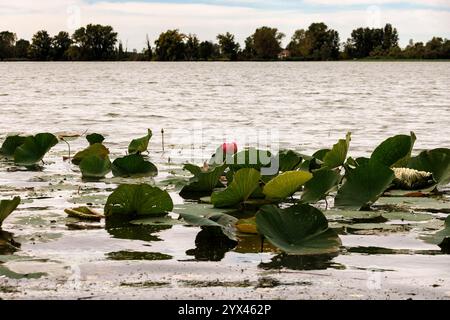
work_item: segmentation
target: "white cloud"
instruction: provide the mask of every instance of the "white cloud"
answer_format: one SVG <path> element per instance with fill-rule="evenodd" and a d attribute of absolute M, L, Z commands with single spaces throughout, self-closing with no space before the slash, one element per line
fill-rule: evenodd
<path fill-rule="evenodd" d="M 13 30 L 20 37 L 29 39 L 36 30 L 45 29 L 54 34 L 61 30 L 71 31 L 70 25 L 76 20 L 77 10 L 72 10 L 79 7 L 79 23 L 83 25 L 90 23 L 110 24 L 115 28 L 123 42 L 128 44 L 129 49 L 135 48 L 140 49 L 144 47 L 146 33 L 154 40 L 161 32 L 171 28 L 178 28 L 186 33 L 195 33 L 202 39 L 214 40 L 217 34 L 227 31 L 233 32 L 241 43 L 257 27 L 264 25 L 278 27 L 289 38 L 295 29 L 306 28 L 310 23 L 322 21 L 340 32 L 341 40 L 345 40 L 355 27 L 366 26 L 369 13 L 365 10 L 344 10 L 336 12 L 306 12 L 299 9 L 285 10 L 273 10 L 244 7 L 198 4 L 178 4 L 131 2 L 122 3 L 112 2 L 88 3 L 81 0 L 63 0 L 58 2 L 47 0 L 36 1 L 24 0 L 12 2 L 0 0 L 0 30 Z M 389 22 L 399 29 L 402 45 L 406 44 L 410 38 L 420 41 L 426 41 L 435 35 L 450 38 L 450 11 L 443 11 L 427 9 L 391 9 L 379 11 L 380 24 Z"/>
<path fill-rule="evenodd" d="M 303 2 L 308 4 L 325 5 L 347 6 L 350 5 L 376 5 L 397 4 L 413 4 L 427 6 L 450 6 L 450 0 L 304 0 Z"/>

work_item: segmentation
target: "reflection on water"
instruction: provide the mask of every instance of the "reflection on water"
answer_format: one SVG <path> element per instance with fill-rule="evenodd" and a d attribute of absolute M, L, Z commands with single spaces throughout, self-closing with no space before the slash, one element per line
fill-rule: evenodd
<path fill-rule="evenodd" d="M 111 252 L 107 254 L 106 255 L 108 259 L 112 260 L 116 260 L 120 261 L 125 260 L 146 260 L 150 261 L 163 260 L 168 260 L 172 259 L 172 256 L 156 252 L 146 252 L 126 251 L 119 251 L 115 252 Z"/>
<path fill-rule="evenodd" d="M 331 255 L 327 254 L 323 255 L 308 255 L 304 256 L 292 255 L 281 254 L 272 258 L 270 262 L 264 263 L 264 262 L 259 264 L 259 267 L 263 269 L 280 269 L 284 268 L 294 270 L 325 270 L 329 268 L 340 269 L 345 269 L 345 266 L 333 262 L 333 259 L 339 255 L 337 254 Z"/>
<path fill-rule="evenodd" d="M 237 242 L 229 239 L 228 237 L 224 235 L 221 228 L 217 227 L 204 227 L 197 235 L 195 241 L 196 248 L 186 251 L 186 254 L 190 256 L 194 256 L 196 260 L 201 261 L 220 261 L 224 258 L 226 253 L 236 247 Z"/>
<path fill-rule="evenodd" d="M 113 221 L 110 219 L 106 219 L 105 227 L 108 233 L 115 238 L 121 239 L 125 239 L 147 241 L 161 241 L 161 239 L 155 234 L 164 230 L 171 229 L 173 226 L 163 225 L 133 225 L 128 222 L 118 221 Z"/>

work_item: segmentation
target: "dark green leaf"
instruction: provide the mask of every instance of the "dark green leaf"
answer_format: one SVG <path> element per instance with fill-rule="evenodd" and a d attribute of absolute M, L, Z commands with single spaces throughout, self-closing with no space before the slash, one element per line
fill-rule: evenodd
<path fill-rule="evenodd" d="M 132 140 L 130 144 L 129 143 L 128 152 L 129 154 L 140 153 L 147 151 L 150 140 L 152 136 L 152 132 L 149 128 L 148 130 L 148 134 L 144 137 Z"/>
<path fill-rule="evenodd" d="M 443 185 L 450 183 L 450 149 L 442 148 L 438 148 L 440 149 L 435 149 L 421 152 L 418 156 L 411 158 L 407 167 L 422 171 L 431 172 L 433 176 L 433 178 L 438 184 Z"/>
<path fill-rule="evenodd" d="M 112 164 L 112 171 L 114 176 L 127 177 L 138 175 L 141 176 L 155 176 L 158 174 L 158 170 L 156 166 L 152 163 L 144 159 L 142 155 L 138 154 L 133 154 L 121 158 L 115 159 Z"/>
<path fill-rule="evenodd" d="M 108 157 L 104 158 L 97 155 L 89 155 L 84 157 L 79 166 L 82 173 L 83 178 L 95 179 L 99 179 L 105 177 L 111 170 L 111 163 Z"/>
<path fill-rule="evenodd" d="M 98 143 L 102 143 L 105 139 L 103 135 L 97 133 L 94 133 L 87 135 L 86 138 L 90 145 L 92 145 Z"/>
<path fill-rule="evenodd" d="M 28 166 L 33 166 L 40 162 L 44 157 L 47 152 L 54 146 L 58 143 L 58 139 L 53 134 L 49 133 L 40 133 L 34 136 L 27 137 L 22 145 L 17 148 L 14 153 L 14 162 L 19 165 Z"/>
<path fill-rule="evenodd" d="M 20 203 L 21 202 L 21 198 L 19 197 L 15 197 L 11 200 L 1 200 L 0 205 L 0 227 L 5 219 L 15 210 Z"/>
<path fill-rule="evenodd" d="M 96 144 L 91 145 L 85 149 L 75 154 L 73 158 L 72 159 L 72 163 L 76 165 L 79 165 L 83 159 L 84 158 L 88 156 L 92 156 L 94 155 L 104 159 L 108 157 L 109 153 L 109 149 L 106 148 L 103 144 L 99 143 L 94 143 Z"/>
<path fill-rule="evenodd" d="M 0 154 L 1 154 L 7 157 L 11 157 L 13 156 L 16 149 L 24 143 L 27 137 L 28 136 L 13 135 L 11 136 L 7 136 L 0 149 Z"/>
<path fill-rule="evenodd" d="M 305 184 L 303 193 L 301 199 L 302 202 L 307 203 L 314 203 L 322 199 L 337 186 L 341 179 L 341 175 L 337 172 L 332 170 L 326 169 L 321 169 L 323 170 L 318 170 L 313 173 L 313 178 Z"/>
<path fill-rule="evenodd" d="M 389 167 L 405 167 L 409 161 L 416 137 L 412 131 L 410 136 L 406 135 L 399 135 L 389 138 L 380 144 L 374 151 L 371 156 L 371 159 L 375 160 Z"/>

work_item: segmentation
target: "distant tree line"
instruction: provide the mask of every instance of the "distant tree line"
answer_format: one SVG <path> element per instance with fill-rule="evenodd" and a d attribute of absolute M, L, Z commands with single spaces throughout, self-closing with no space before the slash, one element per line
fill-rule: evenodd
<path fill-rule="evenodd" d="M 215 41 L 200 41 L 195 34 L 183 34 L 178 29 L 168 30 L 160 34 L 152 44 L 147 35 L 146 46 L 141 52 L 127 50 L 118 39 L 118 35 L 111 26 L 89 24 L 76 30 L 71 36 L 64 30 L 51 37 L 45 29 L 35 33 L 30 41 L 17 38 L 13 32 L 7 31 L 0 32 L 0 60 L 72 61 L 122 60 L 163 61 L 207 61 L 211 60 L 242 61 L 262 60 L 266 61 L 279 60 L 321 61 L 359 59 L 450 59 L 450 40 L 436 37 L 425 43 L 411 41 L 406 48 L 400 49 L 398 42 L 399 38 L 397 30 L 390 24 L 386 24 L 384 28 L 358 28 L 352 31 L 351 36 L 345 43 L 341 43 L 338 32 L 329 28 L 325 23 L 313 23 L 306 29 L 300 29 L 295 31 L 286 48 L 282 48 L 282 41 L 286 36 L 277 29 L 265 26 L 256 29 L 254 33 L 246 39 L 243 47 L 236 41 L 234 35 L 228 32 L 217 35 Z"/>

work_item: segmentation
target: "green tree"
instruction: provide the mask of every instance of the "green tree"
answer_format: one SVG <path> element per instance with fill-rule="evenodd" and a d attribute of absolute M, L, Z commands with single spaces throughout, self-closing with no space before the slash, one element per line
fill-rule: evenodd
<path fill-rule="evenodd" d="M 155 41 L 156 49 L 155 48 L 157 59 L 163 61 L 174 61 L 183 60 L 185 57 L 185 45 L 184 43 L 185 35 L 180 33 L 177 28 L 173 30 L 169 30 L 160 34 L 159 38 Z"/>
<path fill-rule="evenodd" d="M 30 52 L 29 52 L 32 59 L 44 61 L 50 59 L 50 52 L 52 44 L 52 39 L 49 35 L 47 31 L 43 30 L 39 31 L 33 36 L 32 41 L 30 47 Z"/>
<path fill-rule="evenodd" d="M 256 52 L 254 44 L 254 38 L 251 36 L 250 36 L 246 38 L 245 43 L 245 47 L 243 51 L 242 50 L 242 55 L 245 60 L 251 60 L 255 59 L 257 53 Z"/>
<path fill-rule="evenodd" d="M 106 26 L 89 24 L 85 27 L 80 28 L 75 31 L 72 37 L 75 44 L 79 49 L 79 54 L 82 60 L 106 60 L 112 58 L 115 52 L 115 48 L 117 41 L 117 34 L 111 26 Z"/>
<path fill-rule="evenodd" d="M 17 41 L 15 45 L 15 57 L 19 59 L 24 59 L 28 58 L 28 54 L 30 46 L 30 42 L 26 40 L 22 39 L 21 39 Z"/>
<path fill-rule="evenodd" d="M 202 41 L 199 45 L 199 58 L 202 60 L 207 61 L 213 58 L 215 49 L 213 43 L 209 41 Z"/>
<path fill-rule="evenodd" d="M 14 55 L 14 47 L 16 39 L 16 35 L 14 33 L 7 31 L 2 31 L 4 32 L 0 32 L 0 60 L 3 60 L 8 58 L 12 58 Z"/>
<path fill-rule="evenodd" d="M 199 50 L 200 44 L 199 40 L 196 35 L 189 34 L 186 39 L 185 50 L 185 56 L 186 60 L 190 61 L 194 61 L 199 59 Z"/>
<path fill-rule="evenodd" d="M 281 42 L 284 36 L 283 33 L 278 32 L 278 29 L 264 26 L 255 30 L 257 31 L 252 35 L 253 43 L 253 47 L 255 52 L 258 59 L 268 60 L 272 60 L 277 59 L 278 55 L 282 50 L 281 46 Z"/>
<path fill-rule="evenodd" d="M 148 33 L 146 36 L 146 49 L 144 49 L 144 55 L 146 60 L 151 61 L 153 57 L 153 52 L 149 38 Z"/>
<path fill-rule="evenodd" d="M 234 61 L 237 60 L 240 45 L 236 42 L 235 41 L 235 36 L 228 32 L 224 34 L 220 34 L 216 37 L 219 43 L 220 53 L 222 57 L 228 60 Z"/>
<path fill-rule="evenodd" d="M 306 35 L 306 31 L 303 29 L 298 29 L 300 30 L 296 30 L 291 38 L 291 40 L 287 47 L 287 48 L 290 52 L 292 57 L 301 58 L 305 59 L 306 58 L 307 58 L 311 50 L 311 45 L 310 40 Z"/>
<path fill-rule="evenodd" d="M 69 34 L 64 31 L 62 31 L 53 37 L 52 42 L 52 46 L 51 55 L 54 60 L 67 60 L 68 56 L 67 57 L 67 52 L 69 48 L 72 44 L 72 41 Z"/>
<path fill-rule="evenodd" d="M 383 56 L 390 56 L 394 52 L 398 53 L 398 31 L 390 24 L 386 24 L 384 28 L 358 28 L 352 31 L 351 37 L 347 42 L 345 46 L 345 50 L 349 57 L 354 58 L 362 58 L 370 56 L 376 57 Z"/>

